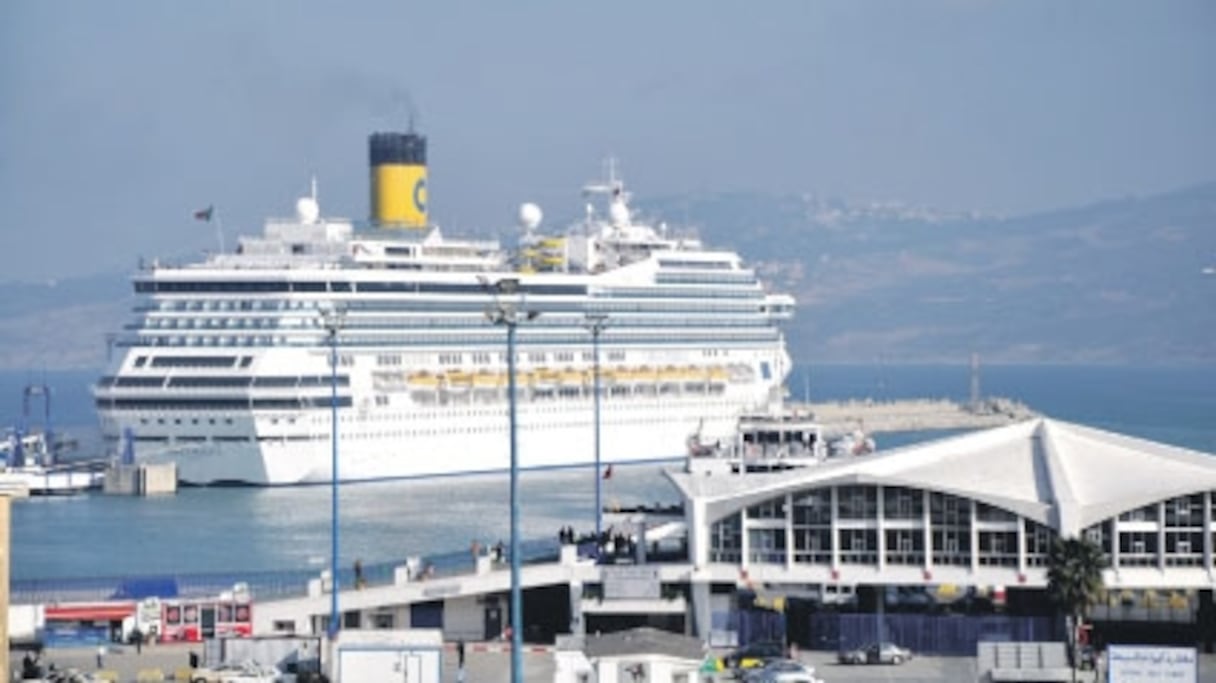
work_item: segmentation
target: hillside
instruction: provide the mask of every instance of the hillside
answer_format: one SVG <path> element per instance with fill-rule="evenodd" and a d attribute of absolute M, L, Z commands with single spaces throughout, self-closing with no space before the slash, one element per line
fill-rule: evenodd
<path fill-rule="evenodd" d="M 706 244 L 738 248 L 774 287 L 795 294 L 799 313 L 788 330 L 791 352 L 797 362 L 964 362 L 975 351 L 988 363 L 1164 364 L 1212 364 L 1216 359 L 1211 337 L 1216 328 L 1216 277 L 1202 274 L 1216 259 L 1216 182 L 1152 197 L 1119 199 L 1082 207 L 1017 217 L 995 217 L 885 204 L 858 206 L 806 196 L 712 194 L 638 200 L 634 204 L 645 213 L 697 226 Z M 0 311 L 6 324 L 0 334 L 0 369 L 98 368 L 106 360 L 106 336 L 129 322 L 130 290 L 126 273 L 119 272 L 41 283 L 6 283 Z"/>

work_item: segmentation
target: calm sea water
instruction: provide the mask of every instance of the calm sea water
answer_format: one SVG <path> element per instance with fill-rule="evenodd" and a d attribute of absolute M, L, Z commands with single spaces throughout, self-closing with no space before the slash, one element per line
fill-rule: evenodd
<path fill-rule="evenodd" d="M 163 572 L 320 568 L 329 552 L 329 486 L 272 489 L 184 489 L 174 496 L 150 499 L 96 496 L 21 501 L 14 506 L 12 569 L 13 578 L 92 576 Z M 982 393 L 1016 398 L 1053 417 L 1205 451 L 1216 452 L 1216 369 L 1173 369 L 1008 366 L 983 369 Z M 485 544 L 508 538 L 508 479 L 505 474 L 345 486 L 341 491 L 342 556 L 371 563 L 467 548 L 474 538 Z M 964 366 L 800 366 L 789 382 L 792 397 L 802 398 L 807 386 L 812 399 L 935 397 L 965 399 L 969 391 L 969 370 Z M 593 526 L 595 479 L 589 470 L 521 474 L 522 531 L 525 538 L 550 537 L 566 523 L 586 530 Z M 97 373 L 47 373 L 44 380 L 53 388 L 54 422 L 81 439 L 86 450 L 100 447 L 88 387 Z M 677 497 L 656 466 L 617 467 L 604 486 L 604 499 L 625 504 L 675 501 Z M 0 419 L 12 425 L 22 416 L 21 391 L 26 381 L 44 381 L 43 374 L 0 373 Z M 925 436 L 895 435 L 880 437 L 880 446 L 890 447 Z M 41 423 L 41 401 L 33 405 Z"/>

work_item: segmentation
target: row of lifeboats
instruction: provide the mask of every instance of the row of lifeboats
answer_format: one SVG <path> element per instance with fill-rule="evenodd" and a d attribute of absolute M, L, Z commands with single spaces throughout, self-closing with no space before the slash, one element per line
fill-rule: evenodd
<path fill-rule="evenodd" d="M 727 366 L 720 365 L 706 366 L 607 366 L 600 370 L 600 382 L 606 386 L 636 384 L 703 383 L 751 382 L 754 378 L 754 370 L 745 363 Z M 508 380 L 506 372 L 487 370 L 470 371 L 464 370 L 450 370 L 441 372 L 419 371 L 404 374 L 405 384 L 412 389 L 496 389 L 506 387 Z M 516 384 L 522 387 L 564 386 L 571 387 L 586 387 L 594 384 L 594 370 L 590 368 L 542 368 L 516 370 Z M 400 374 L 397 378 L 378 377 L 378 384 L 400 383 Z"/>

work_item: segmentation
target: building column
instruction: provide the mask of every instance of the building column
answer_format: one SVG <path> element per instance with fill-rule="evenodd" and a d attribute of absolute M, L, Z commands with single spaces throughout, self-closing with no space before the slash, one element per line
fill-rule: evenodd
<path fill-rule="evenodd" d="M 705 501 L 693 499 L 686 508 L 686 525 L 689 540 L 688 549 L 689 559 L 694 567 L 703 567 L 707 565 L 709 560 L 709 545 L 710 521 L 707 516 Z"/>
<path fill-rule="evenodd" d="M 969 506 L 970 566 L 973 575 L 978 574 L 979 568 L 978 554 L 979 552 L 979 532 L 977 526 L 977 502 L 971 498 Z"/>
<path fill-rule="evenodd" d="M 1119 571 L 1120 543 L 1120 523 L 1118 513 L 1112 517 L 1111 528 L 1111 568 L 1117 575 Z"/>
<path fill-rule="evenodd" d="M 693 625 L 695 636 L 703 642 L 708 643 L 712 624 L 711 585 L 708 579 L 698 579 L 694 578 L 691 582 Z"/>
<path fill-rule="evenodd" d="M 746 512 L 746 507 L 740 509 L 738 513 L 740 518 L 740 569 L 747 569 L 750 563 L 749 553 L 750 549 L 748 518 Z"/>
<path fill-rule="evenodd" d="M 792 508 L 793 502 L 793 493 L 787 493 L 785 497 L 785 565 L 787 572 L 792 571 L 794 564 L 794 543 L 793 520 Z"/>
<path fill-rule="evenodd" d="M 1159 570 L 1164 571 L 1165 567 L 1165 501 L 1159 501 L 1157 505 L 1157 535 L 1158 539 L 1157 548 L 1157 566 Z"/>
<path fill-rule="evenodd" d="M 1203 554 L 1205 571 L 1208 573 L 1210 581 L 1212 574 L 1213 546 L 1212 537 L 1211 491 L 1205 491 L 1203 495 Z"/>
<path fill-rule="evenodd" d="M 832 486 L 830 490 L 830 523 L 831 545 L 831 568 L 834 570 L 838 569 L 840 564 L 840 546 L 838 516 L 838 486 Z"/>
<path fill-rule="evenodd" d="M 923 567 L 924 571 L 929 571 L 932 567 L 932 554 L 933 550 L 932 541 L 932 524 L 930 503 L 932 498 L 928 489 L 922 490 L 923 502 L 923 538 L 925 553 Z"/>
<path fill-rule="evenodd" d="M 885 529 L 884 487 L 880 485 L 876 485 L 876 503 L 877 519 L 876 523 L 877 533 L 877 565 L 879 572 L 885 571 L 886 566 L 885 556 L 886 552 Z"/>
<path fill-rule="evenodd" d="M 1017 570 L 1019 577 L 1024 576 L 1027 568 L 1026 555 L 1026 536 L 1025 532 L 1026 526 L 1026 519 L 1019 515 L 1016 516 L 1017 522 L 1017 534 L 1016 538 L 1017 550 Z"/>

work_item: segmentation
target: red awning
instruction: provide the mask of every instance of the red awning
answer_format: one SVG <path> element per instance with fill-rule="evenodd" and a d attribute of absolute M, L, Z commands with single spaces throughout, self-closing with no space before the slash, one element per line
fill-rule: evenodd
<path fill-rule="evenodd" d="M 44 615 L 46 621 L 119 621 L 135 613 L 136 605 L 132 603 L 96 603 L 94 604 L 51 605 L 45 606 Z"/>

